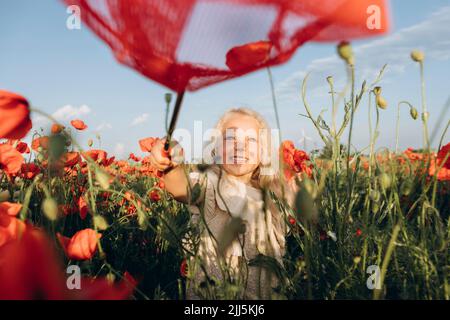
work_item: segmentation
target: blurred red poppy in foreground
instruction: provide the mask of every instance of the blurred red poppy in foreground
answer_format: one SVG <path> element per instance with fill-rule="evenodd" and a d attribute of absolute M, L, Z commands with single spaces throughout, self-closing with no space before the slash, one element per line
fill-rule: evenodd
<path fill-rule="evenodd" d="M 122 280 L 116 283 L 112 283 L 105 278 L 90 279 L 85 277 L 81 278 L 79 288 L 70 290 L 63 269 L 58 261 L 52 244 L 47 238 L 43 232 L 28 225 L 20 238 L 0 248 L 0 300 L 10 299 L 19 300 L 41 299 L 60 300 L 67 300 L 71 299 L 86 300 L 99 299 L 116 300 L 127 299 L 133 292 L 137 282 L 126 271 Z"/>
<path fill-rule="evenodd" d="M 89 228 L 77 232 L 70 238 L 65 237 L 58 233 L 57 235 L 60 242 L 66 254 L 70 259 L 77 260 L 87 260 L 92 258 L 97 249 L 97 241 L 101 238 L 101 234 L 99 234 L 94 230 Z"/>
<path fill-rule="evenodd" d="M 71 121 L 71 125 L 76 129 L 82 131 L 80 130 L 84 130 L 88 127 L 87 126 L 82 120 L 76 119 L 78 120 L 73 120 Z"/>
<path fill-rule="evenodd" d="M 20 234 L 25 230 L 25 225 L 22 221 L 17 219 L 16 217 L 19 213 L 23 205 L 7 202 L 1 202 L 0 205 L 0 248 L 7 243 L 12 240 L 17 239 Z"/>
<path fill-rule="evenodd" d="M 21 153 L 14 148 L 8 144 L 0 144 L 0 171 L 4 171 L 6 174 L 11 175 L 17 174 L 21 169 L 22 164 L 24 163 L 24 159 Z"/>
<path fill-rule="evenodd" d="M 13 139 L 20 139 L 26 136 L 32 127 L 32 123 L 30 118 L 29 103 L 25 98 L 17 94 L 2 90 L 0 90 L 0 138 Z"/>

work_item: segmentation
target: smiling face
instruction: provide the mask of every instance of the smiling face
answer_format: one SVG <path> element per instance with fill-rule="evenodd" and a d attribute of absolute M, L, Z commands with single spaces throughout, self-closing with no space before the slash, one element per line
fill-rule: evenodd
<path fill-rule="evenodd" d="M 219 152 L 222 156 L 223 169 L 229 174 L 239 177 L 252 174 L 260 164 L 260 147 L 259 134 L 260 126 L 257 120 L 251 116 L 236 114 L 230 116 L 223 124 L 221 151 L 219 147 Z"/>

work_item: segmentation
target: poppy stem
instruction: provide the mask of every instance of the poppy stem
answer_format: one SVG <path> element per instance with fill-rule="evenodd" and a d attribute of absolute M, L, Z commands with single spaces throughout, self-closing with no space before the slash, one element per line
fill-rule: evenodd
<path fill-rule="evenodd" d="M 182 92 L 177 93 L 177 97 L 173 113 L 171 119 L 164 147 L 164 151 L 168 151 L 170 146 L 170 142 L 173 132 L 175 129 L 176 124 L 181 107 L 185 91 L 180 91 Z"/>

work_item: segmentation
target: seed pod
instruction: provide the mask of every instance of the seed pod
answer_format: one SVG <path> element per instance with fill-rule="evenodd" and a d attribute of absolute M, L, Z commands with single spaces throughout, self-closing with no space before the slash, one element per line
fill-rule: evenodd
<path fill-rule="evenodd" d="M 411 117 L 415 120 L 417 120 L 418 116 L 418 112 L 416 108 L 412 107 L 414 108 L 410 108 L 410 113 Z"/>
<path fill-rule="evenodd" d="M 413 50 L 411 53 L 411 57 L 413 61 L 418 62 L 422 62 L 424 59 L 424 53 L 422 51 L 418 50 Z"/>
<path fill-rule="evenodd" d="M 376 98 L 376 103 L 378 107 L 384 110 L 385 108 L 386 110 L 387 105 L 388 105 L 386 100 L 380 95 L 377 95 Z"/>
<path fill-rule="evenodd" d="M 42 210 L 47 218 L 52 221 L 56 220 L 58 216 L 58 207 L 56 201 L 52 198 L 45 198 L 42 203 Z"/>

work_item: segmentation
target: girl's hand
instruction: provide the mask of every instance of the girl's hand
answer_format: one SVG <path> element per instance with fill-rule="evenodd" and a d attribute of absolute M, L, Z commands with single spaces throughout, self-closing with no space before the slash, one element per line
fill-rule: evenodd
<path fill-rule="evenodd" d="M 151 150 L 149 158 L 151 165 L 160 171 L 165 171 L 174 168 L 183 162 L 183 158 L 184 152 L 180 144 L 175 140 L 171 140 L 170 144 L 171 146 L 169 151 L 164 150 L 164 146 L 166 138 L 157 140 Z"/>

